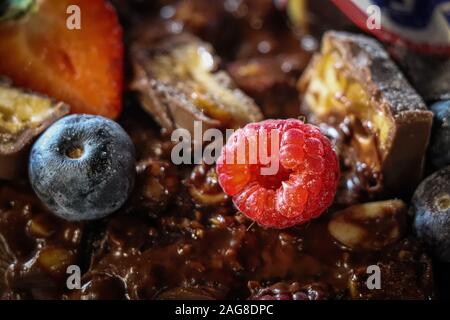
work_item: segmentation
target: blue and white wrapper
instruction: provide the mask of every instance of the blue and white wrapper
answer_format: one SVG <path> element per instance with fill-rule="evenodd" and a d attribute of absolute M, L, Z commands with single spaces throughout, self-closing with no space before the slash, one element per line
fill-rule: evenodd
<path fill-rule="evenodd" d="M 402 44 L 416 51 L 429 54 L 437 54 L 450 55 L 450 1 L 442 0 L 332 0 L 335 5 L 350 19 L 361 28 L 377 37 L 382 41 L 388 42 L 392 44 Z"/>

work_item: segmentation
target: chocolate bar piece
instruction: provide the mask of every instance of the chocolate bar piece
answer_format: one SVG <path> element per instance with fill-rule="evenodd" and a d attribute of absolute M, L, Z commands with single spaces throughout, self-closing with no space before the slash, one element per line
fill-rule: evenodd
<path fill-rule="evenodd" d="M 0 84 L 0 179 L 11 179 L 17 176 L 26 166 L 23 162 L 25 159 L 29 146 L 34 138 L 52 123 L 69 112 L 69 107 L 65 104 L 61 102 L 57 103 L 46 97 L 37 94 L 27 93 L 19 89 L 11 87 L 6 84 Z"/>
<path fill-rule="evenodd" d="M 345 191 L 337 198 L 338 202 L 351 203 L 392 195 L 409 195 L 422 177 L 425 152 L 428 144 L 432 122 L 432 113 L 428 111 L 422 99 L 410 85 L 383 48 L 376 40 L 365 36 L 341 32 L 330 31 L 325 34 L 322 43 L 321 52 L 315 55 L 299 82 L 299 87 L 303 95 L 303 111 L 309 115 L 309 120 L 322 126 L 336 142 L 337 151 L 340 155 L 343 174 L 342 186 Z"/>
<path fill-rule="evenodd" d="M 177 128 L 184 128 L 193 132 L 193 124 L 195 120 L 202 121 L 204 129 L 211 128 L 237 128 L 247 123 L 262 120 L 262 114 L 252 99 L 235 87 L 230 77 L 224 72 L 216 72 L 217 62 L 210 45 L 187 33 L 181 34 L 167 34 L 163 37 L 153 37 L 147 34 L 142 35 L 133 43 L 131 54 L 135 75 L 132 88 L 139 92 L 141 102 L 145 110 L 149 112 L 160 125 L 169 132 Z"/>

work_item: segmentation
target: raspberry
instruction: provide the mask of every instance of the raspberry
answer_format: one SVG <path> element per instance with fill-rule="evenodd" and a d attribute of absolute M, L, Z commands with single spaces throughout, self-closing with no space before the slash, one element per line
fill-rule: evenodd
<path fill-rule="evenodd" d="M 329 140 L 323 136 L 318 128 L 294 119 L 285 120 L 267 120 L 262 122 L 249 124 L 238 130 L 230 137 L 217 162 L 216 166 L 219 182 L 224 192 L 231 196 L 236 207 L 248 217 L 263 226 L 278 228 L 284 228 L 303 223 L 317 217 L 329 207 L 333 200 L 339 178 L 339 166 L 337 158 Z M 278 170 L 270 174 L 262 173 L 270 167 L 269 158 L 278 165 Z"/>

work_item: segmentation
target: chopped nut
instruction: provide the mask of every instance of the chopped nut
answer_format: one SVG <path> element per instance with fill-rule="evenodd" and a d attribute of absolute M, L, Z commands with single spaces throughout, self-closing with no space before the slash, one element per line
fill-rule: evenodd
<path fill-rule="evenodd" d="M 192 197 L 198 202 L 204 205 L 213 205 L 217 204 L 226 203 L 228 199 L 228 196 L 224 193 L 223 192 L 216 194 L 208 194 L 201 191 L 195 187 L 191 187 L 189 190 Z"/>
<path fill-rule="evenodd" d="M 387 201 L 373 202 L 351 206 L 341 211 L 336 212 L 328 224 L 328 229 L 331 235 L 341 243 L 351 249 L 364 250 L 379 250 L 388 245 L 400 239 L 404 232 L 406 227 L 406 206 L 402 200 L 389 200 Z"/>
<path fill-rule="evenodd" d="M 74 262 L 74 255 L 71 251 L 60 248 L 46 248 L 40 252 L 38 259 L 38 263 L 46 270 L 51 273 L 61 273 L 65 272 L 67 266 Z"/>

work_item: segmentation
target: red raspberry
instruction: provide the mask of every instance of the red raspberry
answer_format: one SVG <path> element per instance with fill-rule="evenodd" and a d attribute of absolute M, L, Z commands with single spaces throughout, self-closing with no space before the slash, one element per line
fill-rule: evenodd
<path fill-rule="evenodd" d="M 318 128 L 294 119 L 285 120 L 267 120 L 262 122 L 249 124 L 238 130 L 230 137 L 217 162 L 216 166 L 219 182 L 225 193 L 233 197 L 233 201 L 236 207 L 248 217 L 263 226 L 278 228 L 284 228 L 303 223 L 318 216 L 329 207 L 333 200 L 339 178 L 339 166 L 337 158 L 329 140 L 323 136 Z M 263 174 L 261 170 L 270 166 L 267 161 L 268 156 L 278 165 L 278 170 L 269 175 Z"/>

